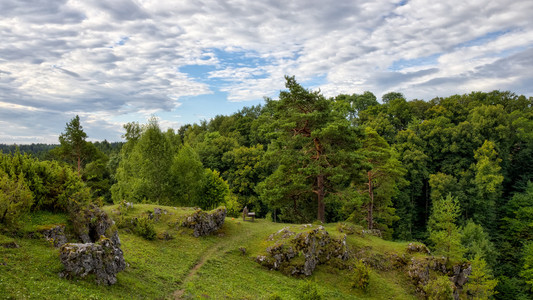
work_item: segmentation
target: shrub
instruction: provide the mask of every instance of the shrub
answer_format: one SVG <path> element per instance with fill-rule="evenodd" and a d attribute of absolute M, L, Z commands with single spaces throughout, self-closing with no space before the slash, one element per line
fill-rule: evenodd
<path fill-rule="evenodd" d="M 322 295 L 318 292 L 316 284 L 314 282 L 308 281 L 306 279 L 306 281 L 300 284 L 297 298 L 303 300 L 318 300 L 323 299 Z"/>
<path fill-rule="evenodd" d="M 29 210 L 33 202 L 33 196 L 21 176 L 16 181 L 9 178 L 7 174 L 0 172 L 0 224 L 5 224 L 8 228 L 15 227 L 18 223 L 18 218 Z"/>
<path fill-rule="evenodd" d="M 148 240 L 154 240 L 156 237 L 156 232 L 154 226 L 153 221 L 146 216 L 142 216 L 138 218 L 136 223 L 134 232 L 140 236 Z"/>
<path fill-rule="evenodd" d="M 434 279 L 431 279 L 425 287 L 424 285 L 424 290 L 428 300 L 450 300 L 454 299 L 453 296 L 453 284 L 447 276 L 439 276 Z"/>
<path fill-rule="evenodd" d="M 352 282 L 352 288 L 361 289 L 365 290 L 368 286 L 370 281 L 370 272 L 369 267 L 364 264 L 361 260 L 356 260 L 353 266 L 353 272 L 351 276 Z"/>
<path fill-rule="evenodd" d="M 156 238 L 157 234 L 155 230 L 153 221 L 148 216 L 144 215 L 139 217 L 127 217 L 121 216 L 116 221 L 117 227 L 123 229 L 125 228 L 130 230 L 137 235 L 142 237 L 148 240 L 153 240 Z"/>

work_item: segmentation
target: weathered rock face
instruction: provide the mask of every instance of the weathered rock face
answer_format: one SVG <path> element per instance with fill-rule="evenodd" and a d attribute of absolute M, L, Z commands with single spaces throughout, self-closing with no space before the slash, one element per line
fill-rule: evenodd
<path fill-rule="evenodd" d="M 110 285 L 116 283 L 116 274 L 124 269 L 126 265 L 120 245 L 120 241 L 116 227 L 113 220 L 102 210 L 98 207 L 94 205 L 81 208 L 76 208 L 71 211 L 71 219 L 76 237 L 84 243 L 67 243 L 61 246 L 60 253 L 60 259 L 66 269 L 59 275 L 63 277 L 70 277 L 77 276 L 84 277 L 90 274 L 95 274 L 98 283 Z"/>
<path fill-rule="evenodd" d="M 101 284 L 111 285 L 117 282 L 116 274 L 124 269 L 126 265 L 123 256 L 121 249 L 118 247 L 109 239 L 103 237 L 96 243 L 86 243 L 82 244 L 76 243 L 68 243 L 63 245 L 60 250 L 60 259 L 66 269 L 59 276 L 66 277 L 78 276 L 82 278 L 90 274 L 95 274 L 97 282 Z"/>
<path fill-rule="evenodd" d="M 114 222 L 105 212 L 95 205 L 91 205 L 88 207 L 78 209 L 70 214 L 75 216 L 71 218 L 75 232 L 79 239 L 84 243 L 93 243 L 99 240 L 101 236 L 106 236 L 113 242 L 115 246 L 120 246 L 120 241 L 117 230 L 114 225 Z"/>
<path fill-rule="evenodd" d="M 317 228 L 298 233 L 293 232 L 285 228 L 270 236 L 269 240 L 276 241 L 276 243 L 266 249 L 267 254 L 256 257 L 256 261 L 262 265 L 274 270 L 279 270 L 288 275 L 301 275 L 310 276 L 317 265 L 331 262 L 334 260 L 338 262 L 346 261 L 349 257 L 349 253 L 346 244 L 346 236 L 341 240 L 333 238 L 328 233 L 322 226 L 318 226 Z M 338 266 L 342 265 L 341 262 Z"/>
<path fill-rule="evenodd" d="M 429 256 L 431 257 L 412 258 L 410 263 L 407 267 L 408 274 L 414 282 L 418 293 L 424 294 L 424 288 L 432 278 L 435 275 L 445 275 L 449 277 L 451 282 L 454 284 L 454 298 L 458 300 L 460 292 L 468 280 L 468 277 L 471 273 L 471 265 L 467 263 L 455 265 L 449 269 L 446 265 L 446 259 L 443 257 L 439 257 Z"/>
<path fill-rule="evenodd" d="M 50 242 L 57 248 L 62 246 L 63 244 L 67 243 L 67 239 L 64 231 L 65 227 L 64 225 L 57 225 L 50 228 L 42 229 L 39 232 Z"/>
<path fill-rule="evenodd" d="M 186 218 L 182 223 L 182 226 L 194 229 L 193 235 L 196 237 L 208 235 L 218 230 L 223 226 L 227 212 L 225 206 L 212 211 L 208 213 L 199 209 L 194 213 Z"/>

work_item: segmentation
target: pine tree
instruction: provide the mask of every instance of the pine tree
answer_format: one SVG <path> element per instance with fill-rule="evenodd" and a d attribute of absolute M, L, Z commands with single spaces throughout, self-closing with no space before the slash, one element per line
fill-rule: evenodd
<path fill-rule="evenodd" d="M 487 265 L 484 259 L 480 255 L 476 255 L 471 263 L 472 271 L 464 288 L 464 292 L 466 292 L 469 299 L 480 300 L 484 299 L 488 299 L 495 294 L 494 289 L 497 284 L 497 280 L 490 274 L 490 270 Z"/>
<path fill-rule="evenodd" d="M 464 250 L 461 245 L 461 235 L 459 229 L 456 224 L 456 220 L 460 212 L 460 208 L 456 198 L 452 197 L 450 194 L 445 198 L 440 198 L 434 201 L 431 215 L 428 223 L 429 239 L 433 242 L 434 246 L 435 252 L 446 257 L 447 262 L 451 260 L 461 260 Z"/>

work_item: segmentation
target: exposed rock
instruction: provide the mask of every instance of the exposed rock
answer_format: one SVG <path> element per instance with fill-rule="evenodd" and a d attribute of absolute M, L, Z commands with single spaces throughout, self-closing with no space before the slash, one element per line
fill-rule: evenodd
<path fill-rule="evenodd" d="M 154 212 L 149 214 L 149 218 L 151 219 L 155 219 L 153 220 L 158 221 L 160 217 L 162 214 L 166 214 L 168 213 L 167 210 L 159 208 L 155 207 L 157 208 L 154 208 Z"/>
<path fill-rule="evenodd" d="M 430 250 L 424 244 L 416 243 L 409 243 L 407 249 L 407 253 L 419 253 L 430 254 Z"/>
<path fill-rule="evenodd" d="M 62 246 L 63 244 L 67 243 L 67 239 L 64 231 L 65 227 L 65 225 L 57 225 L 47 228 L 43 228 L 38 231 L 50 242 L 57 248 Z"/>
<path fill-rule="evenodd" d="M 102 210 L 98 206 L 90 204 L 88 207 L 78 208 L 70 212 L 75 233 L 83 243 L 93 243 L 99 240 L 101 236 L 106 236 L 112 241 L 115 246 L 120 246 L 120 241 L 114 221 Z"/>
<path fill-rule="evenodd" d="M 408 274 L 413 280 L 415 284 L 417 292 L 424 294 L 424 288 L 435 275 L 445 275 L 449 277 L 451 282 L 454 284 L 454 298 L 457 300 L 464 284 L 468 281 L 468 277 L 471 273 L 471 265 L 468 263 L 464 263 L 459 265 L 455 265 L 450 268 L 446 267 L 446 259 L 443 257 L 432 257 L 412 258 L 408 268 Z"/>
<path fill-rule="evenodd" d="M 90 274 L 95 274 L 97 283 L 109 285 L 116 283 L 116 274 L 124 269 L 126 265 L 123 256 L 121 249 L 118 247 L 109 239 L 103 237 L 96 243 L 86 243 L 82 244 L 76 243 L 68 243 L 63 245 L 60 250 L 60 259 L 66 269 L 59 275 L 62 277 L 70 277 L 75 276 L 84 277 Z"/>
<path fill-rule="evenodd" d="M 110 285 L 116 283 L 116 273 L 123 270 L 126 266 L 120 245 L 120 241 L 116 227 L 113 220 L 102 210 L 97 206 L 92 204 L 85 207 L 73 207 L 70 213 L 70 218 L 73 225 L 74 232 L 79 240 L 84 243 L 68 243 L 63 245 L 60 250 L 60 257 L 65 269 L 59 276 L 66 277 L 78 276 L 84 277 L 90 274 L 95 274 L 97 282 Z"/>
<path fill-rule="evenodd" d="M 288 275 L 301 275 L 310 276 L 317 265 L 327 263 L 333 260 L 344 261 L 348 260 L 349 254 L 346 243 L 346 236 L 341 240 L 332 238 L 326 230 L 321 225 L 318 228 L 296 234 L 287 228 L 285 228 L 270 236 L 268 240 L 275 240 L 279 241 L 266 249 L 267 254 L 256 257 L 256 261 L 262 265 L 274 270 L 279 270 Z"/>
<path fill-rule="evenodd" d="M 199 209 L 194 213 L 186 218 L 182 223 L 182 226 L 194 229 L 193 236 L 197 237 L 202 236 L 208 235 L 218 230 L 223 226 L 227 211 L 225 207 L 221 207 L 208 213 Z"/>

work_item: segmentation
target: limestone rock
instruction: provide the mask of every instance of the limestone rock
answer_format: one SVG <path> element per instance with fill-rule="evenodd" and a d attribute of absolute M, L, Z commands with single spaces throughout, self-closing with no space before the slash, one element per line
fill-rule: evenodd
<path fill-rule="evenodd" d="M 67 239 L 64 231 L 65 227 L 65 225 L 58 225 L 48 228 L 44 228 L 38 231 L 43 235 L 43 236 L 57 248 L 62 246 L 63 244 L 67 243 Z"/>
<path fill-rule="evenodd" d="M 444 257 L 440 257 L 428 256 L 430 257 L 412 258 L 407 270 L 408 270 L 408 274 L 414 282 L 417 292 L 424 294 L 424 288 L 432 278 L 434 275 L 445 275 L 449 277 L 454 286 L 454 298 L 458 300 L 460 292 L 464 284 L 468 281 L 468 277 L 471 273 L 471 265 L 468 263 L 464 263 L 459 265 L 455 265 L 451 267 L 446 267 L 446 260 Z"/>
<path fill-rule="evenodd" d="M 182 223 L 182 226 L 194 229 L 193 236 L 197 237 L 208 235 L 218 230 L 223 226 L 227 212 L 225 207 L 222 207 L 208 213 L 199 209 L 194 213 L 186 218 Z"/>
<path fill-rule="evenodd" d="M 66 277 L 78 276 L 82 278 L 90 274 L 95 274 L 96 281 L 101 284 L 111 285 L 117 282 L 116 274 L 124 269 L 126 265 L 121 249 L 114 244 L 110 239 L 103 237 L 96 243 L 68 243 L 63 245 L 60 250 L 60 259 L 66 269 L 59 276 Z"/>
<path fill-rule="evenodd" d="M 75 232 L 79 239 L 84 243 L 93 243 L 99 240 L 101 236 L 105 236 L 112 240 L 114 245 L 120 247 L 120 240 L 116 228 L 115 223 L 105 212 L 95 205 L 90 205 L 90 206 L 77 209 L 71 212 L 71 218 Z"/>
<path fill-rule="evenodd" d="M 333 260 L 341 261 L 345 261 L 349 258 L 349 254 L 346 243 L 346 236 L 341 240 L 332 238 L 322 225 L 317 228 L 296 234 L 286 227 L 271 236 L 267 239 L 277 241 L 274 245 L 266 248 L 266 255 L 261 255 L 256 257 L 256 261 L 262 265 L 274 270 L 279 270 L 288 275 L 301 275 L 310 276 L 318 264 L 328 263 Z"/>

